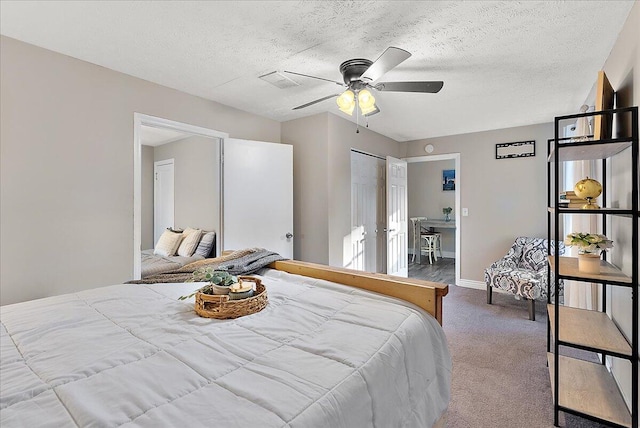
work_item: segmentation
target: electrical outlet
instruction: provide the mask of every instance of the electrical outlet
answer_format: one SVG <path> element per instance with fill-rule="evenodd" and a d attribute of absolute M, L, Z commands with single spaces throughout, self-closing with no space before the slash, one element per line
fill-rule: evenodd
<path fill-rule="evenodd" d="M 466 217 L 467 215 L 468 217 L 469 213 L 468 208 L 462 208 L 462 216 Z"/>

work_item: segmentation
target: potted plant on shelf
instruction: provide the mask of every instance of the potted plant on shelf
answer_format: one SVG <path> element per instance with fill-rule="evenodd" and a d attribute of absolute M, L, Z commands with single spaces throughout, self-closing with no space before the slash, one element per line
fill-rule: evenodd
<path fill-rule="evenodd" d="M 578 262 L 578 270 L 585 273 L 596 274 L 600 274 L 600 257 L 603 252 L 613 247 L 613 241 L 608 239 L 605 235 L 597 234 L 574 232 L 566 236 L 565 245 L 570 246 L 575 246 L 579 247 Z"/>
<path fill-rule="evenodd" d="M 444 220 L 448 222 L 449 221 L 451 220 L 450 215 L 452 211 L 452 208 L 450 207 L 445 207 L 447 208 L 443 208 L 442 210 L 445 217 Z"/>

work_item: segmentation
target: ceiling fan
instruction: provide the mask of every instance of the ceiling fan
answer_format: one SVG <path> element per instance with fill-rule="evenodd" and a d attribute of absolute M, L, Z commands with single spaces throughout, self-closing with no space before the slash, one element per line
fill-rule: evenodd
<path fill-rule="evenodd" d="M 375 102 L 375 98 L 370 90 L 381 91 L 429 93 L 438 93 L 442 88 L 445 82 L 439 81 L 385 82 L 376 82 L 386 73 L 410 57 L 412 53 L 396 47 L 388 47 L 375 62 L 365 59 L 351 59 L 344 62 L 339 67 L 344 83 L 328 79 L 285 70 L 285 73 L 327 81 L 347 88 L 344 92 L 330 95 L 293 108 L 293 110 L 301 109 L 338 96 L 336 101 L 340 110 L 352 116 L 354 109 L 358 108 L 363 116 L 370 116 L 380 111 Z"/>

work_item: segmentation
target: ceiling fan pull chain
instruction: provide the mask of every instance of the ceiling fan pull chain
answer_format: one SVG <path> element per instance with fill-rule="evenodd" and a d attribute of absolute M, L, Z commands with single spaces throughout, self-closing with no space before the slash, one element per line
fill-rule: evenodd
<path fill-rule="evenodd" d="M 356 133 L 359 133 L 359 108 L 358 103 L 357 101 L 355 106 L 356 112 Z M 356 92 L 356 100 L 358 96 L 358 92 Z"/>

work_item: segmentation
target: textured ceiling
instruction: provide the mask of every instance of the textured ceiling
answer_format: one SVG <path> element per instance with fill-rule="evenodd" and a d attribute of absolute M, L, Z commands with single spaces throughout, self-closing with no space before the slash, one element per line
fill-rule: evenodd
<path fill-rule="evenodd" d="M 276 70 L 289 70 L 341 81 L 338 65 L 349 58 L 375 59 L 390 45 L 410 51 L 413 56 L 383 77 L 382 81 L 425 80 L 444 80 L 444 88 L 437 94 L 377 93 L 377 100 L 382 112 L 369 120 L 370 129 L 400 141 L 486 130 L 551 121 L 553 115 L 577 112 L 595 82 L 597 71 L 603 66 L 634 1 L 504 1 L 428 2 L 343 1 L 337 2 L 295 1 L 175 2 L 171 1 L 31 2 L 1 1 L 0 6 L 0 30 L 2 34 L 61 53 L 279 121 L 283 121 L 327 111 L 342 115 L 332 99 L 295 112 L 290 108 L 341 90 L 335 84 L 292 76 L 301 86 L 280 90 L 257 77 Z"/>

